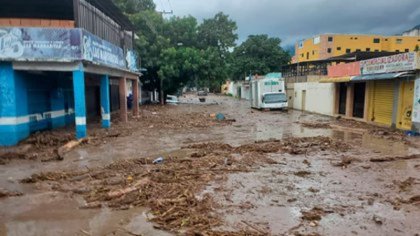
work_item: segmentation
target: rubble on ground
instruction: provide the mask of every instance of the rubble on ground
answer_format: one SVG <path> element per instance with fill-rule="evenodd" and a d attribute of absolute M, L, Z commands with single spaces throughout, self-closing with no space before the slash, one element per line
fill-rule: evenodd
<path fill-rule="evenodd" d="M 209 235 L 225 234 L 221 232 L 216 232 L 212 229 L 221 224 L 221 217 L 213 212 L 218 205 L 209 194 L 201 196 L 198 195 L 210 181 L 224 181 L 220 177 L 227 173 L 248 172 L 261 165 L 267 164 L 275 166 L 278 162 L 264 154 L 271 153 L 310 153 L 328 150 L 349 150 L 349 145 L 344 145 L 325 137 L 320 136 L 308 138 L 293 138 L 282 140 L 271 140 L 247 144 L 236 147 L 227 144 L 215 143 L 203 143 L 193 144 L 183 148 L 183 152 L 165 157 L 163 162 L 159 164 L 153 164 L 154 158 L 146 158 L 117 161 L 107 166 L 79 171 L 41 173 L 22 180 L 23 183 L 47 183 L 53 190 L 82 195 L 86 202 L 79 207 L 85 209 L 98 208 L 106 206 L 118 210 L 123 210 L 138 206 L 145 206 L 150 208 L 151 220 L 162 229 L 175 232 L 185 232 L 192 234 L 199 232 Z M 268 188 L 261 188 L 260 193 L 267 193 L 272 190 Z M 249 235 L 249 231 L 242 233 L 228 235 Z M 309 172 L 302 173 L 302 177 L 311 173 Z"/>
<path fill-rule="evenodd" d="M 112 124 L 110 129 L 102 129 L 99 120 L 88 122 L 88 133 L 89 137 L 76 145 L 92 145 L 97 146 L 109 142 L 118 137 L 126 137 L 131 135 L 135 132 L 144 133 L 153 130 L 199 128 L 232 124 L 236 120 L 228 119 L 221 121 L 217 120 L 206 113 L 192 111 L 180 114 L 171 106 L 149 105 L 151 106 L 143 106 L 140 110 L 140 115 L 136 117 L 129 115 L 129 121 L 125 123 L 120 122 L 118 114 L 114 114 L 112 118 Z M 5 165 L 14 160 L 31 160 L 35 159 L 43 162 L 54 161 L 58 161 L 64 159 L 64 154 L 71 150 L 65 150 L 65 146 L 75 142 L 75 134 L 74 127 L 68 127 L 59 129 L 37 132 L 33 134 L 27 139 L 20 143 L 11 151 L 5 148 L 0 149 L 0 165 Z"/>

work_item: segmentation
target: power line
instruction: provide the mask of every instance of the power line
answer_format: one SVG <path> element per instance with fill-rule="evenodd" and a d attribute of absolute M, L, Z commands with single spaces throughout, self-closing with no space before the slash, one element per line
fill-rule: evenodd
<path fill-rule="evenodd" d="M 172 12 L 173 12 L 173 8 L 170 1 L 171 0 L 167 0 L 167 1 Z"/>

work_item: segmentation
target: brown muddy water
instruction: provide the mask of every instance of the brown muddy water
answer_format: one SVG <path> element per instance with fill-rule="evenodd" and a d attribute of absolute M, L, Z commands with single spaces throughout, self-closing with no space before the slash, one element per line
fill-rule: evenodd
<path fill-rule="evenodd" d="M 123 210 L 118 210 L 104 206 L 98 209 L 79 209 L 86 201 L 81 195 L 55 190 L 47 183 L 21 184 L 20 180 L 40 172 L 83 171 L 103 167 L 118 161 L 139 158 L 167 157 L 178 152 L 183 147 L 193 144 L 217 142 L 235 147 L 251 144 L 259 141 L 322 136 L 351 146 L 345 151 L 332 148 L 312 150 L 310 144 L 301 152 L 288 151 L 270 152 L 263 154 L 275 162 L 255 165 L 248 171 L 220 173 L 220 178 L 210 181 L 195 197 L 200 198 L 207 194 L 211 196 L 216 204 L 212 213 L 219 216 L 221 223 L 213 227 L 214 232 L 222 232 L 226 235 L 241 232 L 248 235 L 418 235 L 420 231 L 420 162 L 418 146 L 411 144 L 419 141 L 405 138 L 391 131 L 371 132 L 375 127 L 365 126 L 354 128 L 329 117 L 293 111 L 273 111 L 269 112 L 250 110 L 248 102 L 226 97 L 208 96 L 206 104 L 198 103 L 196 97 L 190 96 L 180 100 L 187 103 L 154 112 L 155 118 L 140 129 L 133 129 L 130 134 L 96 144 L 80 146 L 65 155 L 64 161 L 44 162 L 36 160 L 14 160 L 0 167 L 0 189 L 24 194 L 20 196 L 0 197 L 0 235 L 161 235 L 182 234 L 189 231 L 170 232 L 157 229 L 156 225 L 147 220 L 152 218 L 147 206 L 131 206 Z M 182 123 L 198 113 L 207 116 L 219 111 L 228 117 L 237 121 L 227 125 L 191 125 Z M 179 128 L 159 123 L 159 116 L 173 122 L 183 124 Z M 308 127 L 305 122 L 335 124 L 331 127 Z M 234 159 L 239 155 L 249 155 L 253 158 L 254 152 L 228 154 Z"/>

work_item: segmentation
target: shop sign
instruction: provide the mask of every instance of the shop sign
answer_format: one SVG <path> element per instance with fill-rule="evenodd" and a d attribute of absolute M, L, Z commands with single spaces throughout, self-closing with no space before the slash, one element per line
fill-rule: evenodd
<path fill-rule="evenodd" d="M 418 123 L 420 123 L 420 78 L 415 80 L 414 96 L 413 109 L 412 121 Z"/>
<path fill-rule="evenodd" d="M 68 29 L 44 28 L 0 28 L 0 60 L 32 61 L 72 61 L 81 58 L 80 47 L 80 34 L 79 30 L 75 29 L 70 30 Z"/>
<path fill-rule="evenodd" d="M 83 59 L 92 62 L 96 64 L 105 65 L 118 68 L 126 68 L 124 53 L 122 49 L 109 42 L 102 39 L 84 30 L 83 31 Z"/>
<path fill-rule="evenodd" d="M 366 60 L 360 62 L 361 72 L 362 75 L 373 74 L 387 73 L 404 71 L 415 70 L 417 66 L 417 57 L 416 53 L 404 53 L 386 57 L 383 57 Z"/>

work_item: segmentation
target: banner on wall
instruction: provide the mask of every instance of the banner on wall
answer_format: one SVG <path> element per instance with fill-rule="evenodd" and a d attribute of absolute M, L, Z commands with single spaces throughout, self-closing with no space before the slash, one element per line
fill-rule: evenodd
<path fill-rule="evenodd" d="M 99 65 L 138 72 L 138 55 L 133 51 L 129 51 L 125 54 L 123 49 L 86 31 L 81 29 L 39 28 L 0 28 L 0 61 L 27 61 L 50 62 L 69 62 L 85 60 L 93 63 Z"/>
<path fill-rule="evenodd" d="M 102 39 L 88 32 L 83 30 L 83 59 L 97 64 L 120 68 L 126 68 L 124 53 L 122 49 L 109 42 Z"/>
<path fill-rule="evenodd" d="M 418 123 L 420 123 L 420 78 L 419 78 L 415 80 L 414 94 L 413 109 L 412 121 Z"/>
<path fill-rule="evenodd" d="M 80 48 L 81 43 L 80 40 L 80 31 L 76 29 L 63 29 L 41 28 L 0 28 L 0 59 L 4 60 L 37 61 L 70 61 L 82 58 L 81 57 Z"/>
<path fill-rule="evenodd" d="M 413 52 L 409 53 L 397 54 L 392 56 L 376 58 L 362 61 L 360 63 L 361 73 L 362 75 L 373 74 L 387 73 L 414 70 L 417 68 L 417 54 Z"/>

